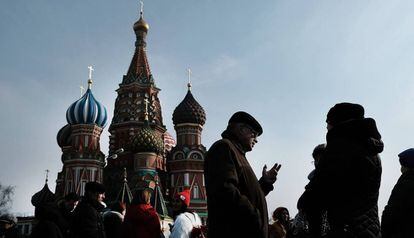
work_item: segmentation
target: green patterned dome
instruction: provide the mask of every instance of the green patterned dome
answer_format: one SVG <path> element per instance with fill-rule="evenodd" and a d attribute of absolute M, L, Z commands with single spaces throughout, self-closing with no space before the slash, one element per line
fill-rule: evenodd
<path fill-rule="evenodd" d="M 137 153 L 140 152 L 153 152 L 158 154 L 163 152 L 164 150 L 164 144 L 162 138 L 156 134 L 154 130 L 149 127 L 149 125 L 144 125 L 144 127 L 133 137 L 132 142 L 132 148 L 133 152 Z"/>

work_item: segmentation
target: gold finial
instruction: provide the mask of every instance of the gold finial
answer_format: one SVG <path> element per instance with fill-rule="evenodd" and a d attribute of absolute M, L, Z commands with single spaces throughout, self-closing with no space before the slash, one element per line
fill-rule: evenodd
<path fill-rule="evenodd" d="M 48 182 L 48 175 L 50 171 L 47 169 L 45 170 L 46 174 L 45 184 L 49 183 Z"/>
<path fill-rule="evenodd" d="M 145 97 L 144 102 L 145 106 L 145 110 L 144 112 L 145 116 L 144 120 L 147 121 L 149 120 L 148 115 L 148 107 L 149 101 L 147 97 Z"/>
<path fill-rule="evenodd" d="M 91 89 L 92 83 L 93 83 L 92 78 L 92 73 L 94 70 L 92 66 L 88 66 L 89 71 L 88 84 L 88 89 Z"/>
<path fill-rule="evenodd" d="M 192 72 L 190 68 L 187 69 L 188 75 L 188 81 L 187 88 L 188 86 L 188 91 L 191 91 L 191 86 L 192 88 L 191 81 L 191 76 Z"/>

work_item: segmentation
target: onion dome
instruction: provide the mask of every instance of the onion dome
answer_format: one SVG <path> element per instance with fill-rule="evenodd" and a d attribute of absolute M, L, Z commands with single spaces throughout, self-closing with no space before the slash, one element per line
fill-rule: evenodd
<path fill-rule="evenodd" d="M 60 129 L 57 135 L 57 141 L 58 145 L 62 148 L 62 147 L 71 145 L 71 128 L 70 124 L 68 124 L 66 125 Z"/>
<path fill-rule="evenodd" d="M 151 128 L 149 124 L 148 113 L 148 105 L 149 101 L 146 99 L 144 100 L 145 106 L 145 113 L 144 124 L 137 134 L 133 137 L 132 142 L 132 148 L 133 152 L 137 153 L 140 152 L 153 152 L 159 154 L 160 154 L 164 152 L 164 146 L 163 139 Z"/>
<path fill-rule="evenodd" d="M 153 152 L 158 154 L 162 153 L 164 149 L 164 145 L 163 141 L 148 124 L 141 128 L 140 131 L 133 137 L 132 142 L 132 149 L 135 153 L 140 152 Z"/>
<path fill-rule="evenodd" d="M 148 32 L 149 28 L 149 24 L 143 19 L 142 14 L 140 18 L 133 26 L 134 31 L 141 31 Z"/>
<path fill-rule="evenodd" d="M 174 125 L 185 123 L 194 123 L 202 125 L 204 125 L 206 120 L 206 114 L 202 106 L 196 101 L 191 92 L 191 84 L 188 85 L 188 90 L 187 94 L 183 100 L 175 109 L 173 113 L 173 121 Z"/>
<path fill-rule="evenodd" d="M 91 89 L 91 85 L 92 83 L 90 79 L 88 83 L 89 84 L 88 88 L 84 95 L 78 100 L 71 105 L 68 109 L 66 114 L 67 122 L 72 125 L 79 124 L 95 124 L 100 127 L 105 127 L 107 120 L 107 112 L 105 107 L 101 103 L 97 101 L 93 95 Z"/>
<path fill-rule="evenodd" d="M 32 205 L 36 207 L 41 206 L 48 203 L 53 202 L 54 202 L 56 198 L 55 196 L 50 190 L 47 184 L 48 183 L 46 183 L 43 188 L 32 196 L 31 201 Z"/>
<path fill-rule="evenodd" d="M 173 139 L 172 135 L 167 132 L 166 131 L 163 135 L 163 139 L 164 143 L 165 151 L 169 151 L 168 152 L 172 150 L 172 148 L 176 146 L 176 142 L 174 138 Z"/>

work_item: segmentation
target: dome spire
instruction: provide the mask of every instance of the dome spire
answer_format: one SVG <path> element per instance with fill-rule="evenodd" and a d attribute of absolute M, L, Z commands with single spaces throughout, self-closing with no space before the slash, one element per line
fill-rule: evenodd
<path fill-rule="evenodd" d="M 140 18 L 143 18 L 143 13 L 144 5 L 143 1 L 140 1 Z"/>
<path fill-rule="evenodd" d="M 143 12 L 144 5 L 143 1 L 140 1 L 140 17 L 138 21 L 134 24 L 133 28 L 135 32 L 139 32 L 142 31 L 146 33 L 149 29 L 149 25 L 147 24 L 143 18 Z"/>
<path fill-rule="evenodd" d="M 187 88 L 188 86 L 188 91 L 191 91 L 192 84 L 191 83 L 191 76 L 192 72 L 190 68 L 187 69 L 188 73 L 188 81 Z"/>
<path fill-rule="evenodd" d="M 50 171 L 47 169 L 45 171 L 46 173 L 45 184 L 48 184 L 48 176 Z"/>
<path fill-rule="evenodd" d="M 90 66 L 92 65 L 88 66 L 89 71 L 88 82 L 88 89 L 91 89 L 93 81 L 92 80 L 92 73 L 94 70 L 92 66 Z"/>

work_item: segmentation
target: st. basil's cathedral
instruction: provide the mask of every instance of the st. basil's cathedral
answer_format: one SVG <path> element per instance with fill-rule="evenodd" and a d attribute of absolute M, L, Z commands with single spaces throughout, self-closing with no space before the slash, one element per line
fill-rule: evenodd
<path fill-rule="evenodd" d="M 174 110 L 172 117 L 177 141 L 168 133 L 164 124 L 159 96 L 161 89 L 156 86 L 155 80 L 151 72 L 146 50 L 146 37 L 150 27 L 145 21 L 141 10 L 140 18 L 133 26 L 136 37 L 134 54 L 127 72 L 116 90 L 117 94 L 112 120 L 109 126 L 109 156 L 105 156 L 100 147 L 100 136 L 108 122 L 108 113 L 106 109 L 93 95 L 91 72 L 89 75 L 88 88 L 81 98 L 70 105 L 66 113 L 67 124 L 57 133 L 57 141 L 62 150 L 62 157 L 63 167 L 56 181 L 56 195 L 64 196 L 72 191 L 83 196 L 86 182 L 95 181 L 105 184 L 106 190 L 106 201 L 121 201 L 127 203 L 131 202 L 134 189 L 145 187 L 153 188 L 152 205 L 157 211 L 161 218 L 169 216 L 169 202 L 175 194 L 189 188 L 191 192 L 190 209 L 196 211 L 205 223 L 207 215 L 207 201 L 204 180 L 203 166 L 206 149 L 201 143 L 202 130 L 206 120 L 206 114 L 203 108 L 192 95 L 190 82 L 185 97 Z"/>

